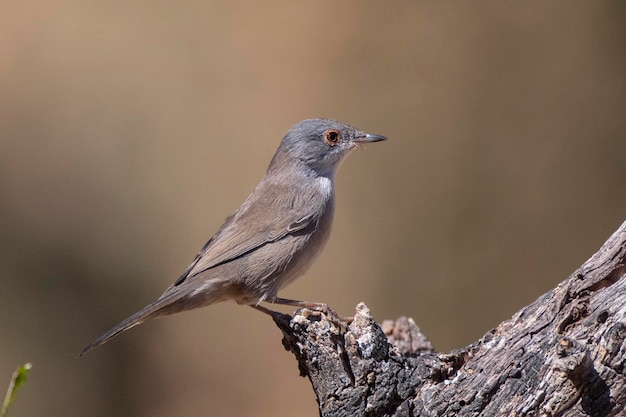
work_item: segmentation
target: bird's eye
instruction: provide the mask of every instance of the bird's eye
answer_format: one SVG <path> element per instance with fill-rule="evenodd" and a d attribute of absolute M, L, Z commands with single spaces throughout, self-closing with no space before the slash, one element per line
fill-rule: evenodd
<path fill-rule="evenodd" d="M 331 146 L 335 146 L 341 139 L 341 135 L 340 132 L 334 129 L 329 129 L 324 132 L 323 136 L 324 140 L 327 144 Z"/>

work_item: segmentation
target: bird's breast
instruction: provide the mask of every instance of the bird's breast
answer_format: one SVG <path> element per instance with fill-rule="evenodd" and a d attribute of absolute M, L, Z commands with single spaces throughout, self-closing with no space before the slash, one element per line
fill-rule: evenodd
<path fill-rule="evenodd" d="M 256 287 L 258 300 L 268 300 L 274 298 L 279 290 L 305 273 L 322 250 L 329 238 L 331 230 L 334 212 L 334 202 L 332 190 L 332 182 L 327 179 L 321 179 L 306 192 L 301 193 L 295 208 L 300 214 L 305 206 L 313 218 L 306 227 L 277 241 L 268 244 L 260 248 L 250 256 L 248 266 L 255 270 L 254 273 L 246 273 L 245 275 L 250 277 L 254 276 L 263 278 L 246 281 Z M 268 272 L 259 274 L 259 268 Z"/>

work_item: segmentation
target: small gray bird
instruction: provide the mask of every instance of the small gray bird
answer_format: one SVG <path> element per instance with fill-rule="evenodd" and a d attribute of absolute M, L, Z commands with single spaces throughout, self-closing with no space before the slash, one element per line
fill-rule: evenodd
<path fill-rule="evenodd" d="M 277 298 L 278 291 L 298 277 L 304 274 L 329 238 L 334 210 L 334 177 L 341 163 L 349 153 L 361 144 L 386 140 L 384 136 L 367 134 L 336 120 L 324 119 L 309 119 L 294 125 L 284 137 L 271 162 L 264 178 L 236 212 L 228 218 L 219 230 L 202 248 L 194 260 L 176 282 L 167 289 L 160 298 L 117 325 L 83 349 L 80 355 L 102 344 L 122 332 L 147 320 L 228 300 L 253 306 L 263 311 L 270 311 L 257 305 L 264 302 L 304 307 L 324 307 L 323 304 Z"/>

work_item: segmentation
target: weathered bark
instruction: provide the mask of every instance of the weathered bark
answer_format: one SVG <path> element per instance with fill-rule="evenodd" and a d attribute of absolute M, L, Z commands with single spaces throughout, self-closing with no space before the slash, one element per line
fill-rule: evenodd
<path fill-rule="evenodd" d="M 322 416 L 625 416 L 626 388 L 625 369 L 626 355 L 626 223 L 624 223 L 594 256 L 558 286 L 466 348 L 446 354 L 436 353 L 411 319 L 403 318 L 377 325 L 365 304 L 359 304 L 353 321 L 348 325 L 333 315 L 301 310 L 293 317 L 277 313 L 272 316 L 284 335 L 283 343 L 297 358 L 301 374 L 309 378 L 316 394 Z"/>

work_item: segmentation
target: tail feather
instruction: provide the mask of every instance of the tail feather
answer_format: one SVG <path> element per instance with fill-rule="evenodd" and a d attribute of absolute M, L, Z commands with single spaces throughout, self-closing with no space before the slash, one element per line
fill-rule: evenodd
<path fill-rule="evenodd" d="M 214 303 L 228 299 L 233 297 L 227 285 L 222 281 L 213 281 L 210 289 L 205 288 L 200 292 L 193 291 L 194 287 L 189 288 L 184 286 L 179 287 L 173 286 L 167 289 L 165 292 L 158 300 L 121 322 L 87 346 L 80 352 L 79 356 L 82 356 L 89 351 L 105 343 L 112 338 L 125 331 L 150 319 L 172 314 L 187 310 L 203 307 Z"/>
<path fill-rule="evenodd" d="M 149 319 L 171 314 L 185 309 L 184 303 L 180 303 L 182 294 L 178 293 L 165 293 L 160 299 L 144 308 L 121 322 L 95 340 L 83 349 L 78 356 L 82 356 L 89 351 L 105 343 L 112 338 L 125 331 L 135 326 L 140 324 Z"/>
<path fill-rule="evenodd" d="M 89 351 L 105 343 L 112 338 L 125 331 L 141 323 L 150 317 L 153 312 L 151 306 L 147 306 L 147 307 L 119 323 L 114 327 L 102 335 L 87 346 L 80 352 L 79 356 L 82 356 Z"/>

